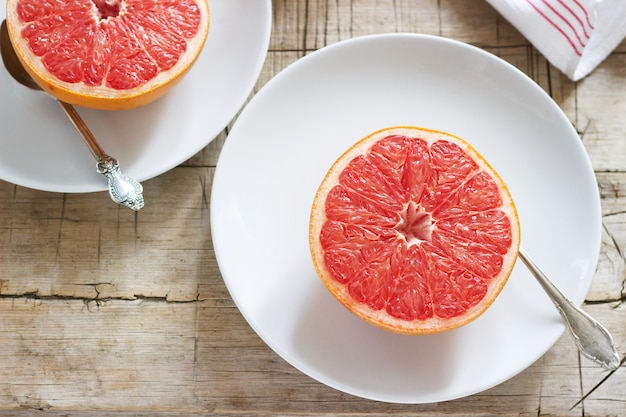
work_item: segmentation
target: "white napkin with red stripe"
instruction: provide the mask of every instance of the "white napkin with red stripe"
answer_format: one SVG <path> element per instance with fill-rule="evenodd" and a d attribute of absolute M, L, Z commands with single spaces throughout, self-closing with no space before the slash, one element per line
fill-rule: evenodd
<path fill-rule="evenodd" d="M 571 79 L 576 81 L 586 76 L 601 63 L 626 36 L 626 0 L 486 0 L 525 36 L 546 58 L 549 62 L 564 73 Z"/>

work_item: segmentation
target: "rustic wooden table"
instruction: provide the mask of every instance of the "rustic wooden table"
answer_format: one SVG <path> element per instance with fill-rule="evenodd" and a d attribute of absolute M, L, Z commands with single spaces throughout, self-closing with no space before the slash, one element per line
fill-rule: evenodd
<path fill-rule="evenodd" d="M 38 191 L 0 181 L 0 414 L 4 416 L 47 415 L 258 415 L 400 415 L 626 416 L 626 369 L 608 373 L 581 357 L 568 334 L 564 334 L 551 350 L 521 374 L 485 392 L 470 397 L 437 404 L 415 405 L 388 404 L 353 397 L 320 384 L 292 367 L 266 346 L 247 324 L 230 297 L 219 273 L 210 236 L 209 199 L 217 159 L 228 133 L 228 128 L 185 164 L 144 183 L 148 204 L 138 214 L 110 202 L 107 193 L 61 194 Z M 518 67 L 550 94 L 575 126 L 593 162 L 602 201 L 603 242 L 597 271 L 583 308 L 609 327 L 622 351 L 626 351 L 625 271 L 626 223 L 626 41 L 621 44 L 591 75 L 575 84 L 554 68 L 506 21 L 483 0 L 273 0 L 273 33 L 265 65 L 253 93 L 289 64 L 318 48 L 355 36 L 385 32 L 416 32 L 448 37 L 482 47 Z"/>

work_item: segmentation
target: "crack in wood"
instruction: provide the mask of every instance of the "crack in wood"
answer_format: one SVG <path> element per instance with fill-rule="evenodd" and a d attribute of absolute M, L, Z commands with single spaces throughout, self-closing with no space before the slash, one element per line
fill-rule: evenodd
<path fill-rule="evenodd" d="M 63 233 L 63 226 L 66 219 L 66 199 L 67 195 L 63 194 L 61 210 L 59 229 L 56 246 L 56 257 L 55 261 L 58 262 L 61 257 L 61 248 Z"/>
<path fill-rule="evenodd" d="M 575 403 L 570 409 L 571 410 L 580 404 L 584 402 L 585 398 L 586 399 L 603 384 L 626 362 L 626 356 L 625 356 L 621 359 L 620 363 L 620 367 L 616 369 L 611 371 L 594 386 Z"/>
<path fill-rule="evenodd" d="M 623 252 L 619 243 L 615 236 L 605 224 L 606 223 L 602 222 L 602 225 L 605 231 L 610 239 L 620 258 L 624 261 L 626 261 Z"/>
<path fill-rule="evenodd" d="M 51 295 L 40 295 L 37 291 L 33 291 L 16 294 L 0 294 L 0 299 L 20 299 L 31 300 L 54 301 L 65 301 L 69 300 L 74 301 L 93 302 L 102 303 L 112 301 L 138 301 L 136 300 L 151 302 L 164 302 L 170 304 L 182 304 L 193 303 L 202 301 L 198 292 L 195 299 L 172 299 L 168 298 L 168 293 L 164 296 L 148 296 L 140 294 L 134 294 L 129 297 L 107 297 L 99 298 L 100 292 L 96 290 L 96 297 L 90 297 L 67 295 L 61 295 L 57 294 Z"/>

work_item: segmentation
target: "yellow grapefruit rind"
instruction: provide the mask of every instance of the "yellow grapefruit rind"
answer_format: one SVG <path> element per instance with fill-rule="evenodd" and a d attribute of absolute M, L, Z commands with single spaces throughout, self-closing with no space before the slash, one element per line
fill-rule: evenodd
<path fill-rule="evenodd" d="M 319 277 L 328 290 L 350 311 L 365 321 L 388 331 L 408 335 L 424 335 L 445 332 L 468 324 L 484 313 L 493 303 L 505 285 L 513 269 L 520 246 L 520 227 L 518 214 L 513 200 L 507 186 L 499 175 L 478 151 L 463 139 L 445 132 L 410 126 L 398 126 L 379 130 L 363 138 L 351 147 L 335 161 L 324 178 L 316 193 L 312 207 L 309 230 L 309 244 L 315 268 Z M 502 269 L 499 276 L 493 279 L 483 300 L 461 316 L 445 319 L 436 317 L 423 321 L 406 321 L 392 317 L 383 310 L 376 311 L 364 304 L 356 303 L 349 294 L 345 286 L 337 282 L 325 266 L 324 256 L 319 239 L 322 227 L 326 219 L 325 208 L 325 201 L 329 191 L 336 185 L 340 174 L 352 159 L 364 153 L 375 143 L 390 135 L 402 135 L 426 140 L 430 144 L 438 140 L 450 141 L 460 146 L 482 169 L 493 177 L 498 185 L 503 202 L 501 209 L 506 212 L 511 221 L 512 243 L 507 253 L 503 257 Z"/>
<path fill-rule="evenodd" d="M 59 80 L 48 72 L 43 65 L 40 58 L 33 54 L 24 42 L 15 41 L 21 38 L 21 27 L 17 16 L 16 7 L 17 0 L 8 0 L 6 10 L 7 16 L 6 21 L 10 39 L 19 59 L 26 70 L 42 89 L 57 99 L 78 106 L 104 110 L 126 110 L 140 107 L 148 104 L 163 96 L 181 81 L 199 57 L 208 36 L 210 21 L 209 9 L 207 0 L 195 0 L 202 11 L 202 19 L 199 32 L 188 45 L 187 51 L 175 66 L 165 72 L 161 72 L 154 78 L 141 86 L 128 90 L 117 90 L 105 87 L 91 87 L 80 83 L 74 84 Z"/>

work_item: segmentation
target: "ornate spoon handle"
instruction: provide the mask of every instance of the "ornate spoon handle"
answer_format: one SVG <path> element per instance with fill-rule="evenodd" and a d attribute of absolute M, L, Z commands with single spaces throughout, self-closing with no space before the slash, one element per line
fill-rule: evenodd
<path fill-rule="evenodd" d="M 113 201 L 137 211 L 141 209 L 144 205 L 144 199 L 142 194 L 143 188 L 141 184 L 133 178 L 129 177 L 121 172 L 118 161 L 110 156 L 106 159 L 97 161 L 97 171 L 102 174 L 107 178 L 109 187 L 109 193 Z"/>
<path fill-rule="evenodd" d="M 531 259 L 524 250 L 520 248 L 519 257 L 535 277 L 554 303 L 574 338 L 580 352 L 588 358 L 609 370 L 616 370 L 620 365 L 620 359 L 614 344 L 613 337 L 606 328 L 577 306 L 557 288 Z"/>
<path fill-rule="evenodd" d="M 109 193 L 113 201 L 137 211 L 144 206 L 143 192 L 143 188 L 139 182 L 122 173 L 118 161 L 105 153 L 74 107 L 70 104 L 57 100 L 63 108 L 65 112 L 81 135 L 97 162 L 97 171 L 102 174 L 107 178 L 109 189 Z"/>

